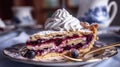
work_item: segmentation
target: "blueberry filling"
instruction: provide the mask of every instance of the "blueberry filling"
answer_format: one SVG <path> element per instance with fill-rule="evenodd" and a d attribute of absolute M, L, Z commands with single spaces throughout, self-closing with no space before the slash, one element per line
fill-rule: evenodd
<path fill-rule="evenodd" d="M 65 38 L 58 38 L 46 40 L 44 39 L 39 39 L 36 41 L 27 42 L 27 45 L 32 45 L 33 47 L 36 43 L 38 46 L 38 42 L 39 44 L 44 43 L 55 42 L 56 46 L 60 47 L 56 49 L 46 48 L 45 48 L 41 50 L 36 50 L 36 53 L 40 55 L 43 54 L 45 53 L 43 52 L 48 52 L 46 53 L 53 52 L 57 52 L 62 53 L 64 51 L 74 49 L 79 49 L 84 47 L 82 46 L 86 46 L 89 45 L 89 44 L 92 40 L 93 39 L 93 35 L 84 35 L 85 38 L 86 36 L 86 41 L 83 45 L 83 43 L 74 44 L 70 45 L 67 45 L 63 47 L 58 46 L 62 43 L 63 40 L 75 38 L 79 38 L 81 36 L 75 35 L 74 35 L 71 37 L 69 36 Z"/>
<path fill-rule="evenodd" d="M 88 44 L 86 44 L 84 45 L 80 43 L 79 43 L 75 45 L 67 45 L 63 47 L 58 48 L 58 49 L 45 48 L 41 50 L 36 50 L 38 54 L 39 52 L 40 56 L 42 54 L 45 52 L 49 53 L 50 52 L 55 52 L 62 53 L 64 51 L 74 49 L 79 49 L 86 45 Z M 47 50 L 49 49 L 49 51 Z"/>
<path fill-rule="evenodd" d="M 93 39 L 93 35 L 89 34 L 91 35 L 85 35 L 87 44 Z"/>
<path fill-rule="evenodd" d="M 70 50 L 72 47 L 70 45 L 66 45 L 68 46 L 62 47 L 64 51 L 65 50 Z"/>
<path fill-rule="evenodd" d="M 42 39 L 38 39 L 37 42 L 37 43 L 41 43 L 42 41 Z"/>
<path fill-rule="evenodd" d="M 83 47 L 84 45 L 80 43 L 79 43 L 72 48 L 74 48 L 78 49 Z"/>
<path fill-rule="evenodd" d="M 31 46 L 39 45 L 40 47 L 41 44 L 53 42 L 57 45 L 55 46 L 59 46 L 62 42 L 62 41 L 70 39 L 78 38 L 81 37 L 81 38 L 83 37 L 76 34 L 72 35 L 74 36 L 68 36 L 64 38 L 55 38 L 47 40 L 48 39 L 39 39 L 36 41 L 31 41 L 26 43 L 26 45 L 33 45 Z"/>
<path fill-rule="evenodd" d="M 62 42 L 63 40 L 59 38 L 55 40 L 56 47 L 57 46 L 59 46 Z"/>

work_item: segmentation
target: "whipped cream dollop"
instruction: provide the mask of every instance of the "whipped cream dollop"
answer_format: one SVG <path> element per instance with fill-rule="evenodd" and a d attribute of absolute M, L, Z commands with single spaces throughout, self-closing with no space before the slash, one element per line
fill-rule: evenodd
<path fill-rule="evenodd" d="M 83 27 L 80 25 L 80 21 L 76 18 L 71 15 L 70 14 L 70 13 L 63 8 L 64 9 L 59 9 L 53 14 L 51 18 L 48 18 L 46 22 L 45 23 L 45 29 L 47 29 L 59 31 L 68 31 L 72 30 L 73 31 L 79 30 Z"/>

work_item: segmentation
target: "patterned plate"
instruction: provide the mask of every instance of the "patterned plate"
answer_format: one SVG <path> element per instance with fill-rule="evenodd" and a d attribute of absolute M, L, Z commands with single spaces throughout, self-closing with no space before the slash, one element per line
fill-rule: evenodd
<path fill-rule="evenodd" d="M 115 55 L 116 53 L 117 55 L 117 49 L 115 47 L 103 50 L 104 51 L 100 51 L 96 53 L 92 54 L 92 55 L 91 59 L 85 60 L 87 61 L 76 62 L 63 60 L 58 62 L 54 61 L 56 62 L 51 61 L 53 62 L 43 62 L 35 60 L 29 59 L 22 57 L 19 53 L 19 49 L 25 46 L 25 44 L 18 44 L 14 45 L 10 47 L 6 48 L 3 50 L 3 54 L 8 58 L 14 61 L 26 63 L 31 64 L 37 65 L 48 66 L 74 66 L 83 65 L 94 62 L 104 60 L 109 58 Z M 92 49 L 95 49 L 105 46 L 105 43 L 100 42 L 96 42 L 94 45 L 94 48 Z"/>

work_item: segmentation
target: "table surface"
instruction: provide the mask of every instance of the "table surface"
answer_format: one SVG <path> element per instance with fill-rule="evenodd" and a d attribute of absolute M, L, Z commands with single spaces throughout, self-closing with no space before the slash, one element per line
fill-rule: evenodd
<path fill-rule="evenodd" d="M 26 29 L 16 29 L 16 30 L 9 32 L 5 34 L 3 34 L 1 35 L 0 33 L 0 67 L 45 67 L 43 66 L 39 66 L 28 64 L 17 62 L 10 60 L 2 55 L 2 50 L 6 47 L 10 46 L 17 43 L 23 43 L 28 39 L 29 35 L 34 33 L 40 30 L 36 29 L 38 30 Z M 83 67 L 119 67 L 120 65 L 120 47 L 117 47 L 118 51 L 118 54 L 106 60 L 95 63 L 93 63 L 86 65 L 82 66 Z M 107 33 L 106 30 L 103 30 L 104 35 L 103 33 L 102 35 L 100 30 L 100 34 L 98 35 L 100 39 L 99 40 L 106 43 L 107 44 L 118 42 L 120 41 L 120 35 L 118 35 L 113 33 L 112 34 L 110 30 L 109 32 L 107 28 Z M 120 27 L 110 27 L 109 29 L 113 30 L 117 30 L 120 29 Z M 20 40 L 20 38 L 23 38 L 23 40 Z M 18 40 L 17 41 L 17 42 L 14 41 Z M 23 36 L 25 37 L 20 37 Z M 81 67 L 81 66 L 77 66 L 80 67 Z"/>

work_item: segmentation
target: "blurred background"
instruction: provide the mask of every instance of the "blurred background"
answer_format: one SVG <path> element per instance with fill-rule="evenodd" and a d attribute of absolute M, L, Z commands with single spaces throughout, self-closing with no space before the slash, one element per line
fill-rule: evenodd
<path fill-rule="evenodd" d="M 111 24 L 110 22 L 110 28 L 109 25 L 105 28 L 101 29 L 98 29 L 98 33 L 99 41 L 108 44 L 114 43 L 120 41 L 120 0 L 4 0 L 0 0 L 0 67 L 39 67 L 33 65 L 25 64 L 14 62 L 4 57 L 2 52 L 4 48 L 17 44 L 19 45 L 22 43 L 26 43 L 26 42 L 29 38 L 29 36 L 40 31 L 44 30 L 43 27 L 44 24 L 47 18 L 51 16 L 56 10 L 60 8 L 64 8 L 74 16 L 77 17 L 78 13 L 83 11 L 90 7 L 90 8 L 92 7 L 87 5 L 89 4 L 95 7 L 95 9 L 89 11 L 89 9 L 86 17 L 88 16 L 88 18 L 91 22 L 91 18 L 89 18 L 90 15 L 92 15 L 92 19 L 96 18 L 97 17 L 97 19 L 101 19 L 101 16 L 103 21 L 105 19 L 105 23 L 101 25 L 103 26 L 107 23 L 106 20 L 110 21 L 109 20 L 111 19 L 109 17 L 105 17 L 109 15 L 109 10 L 107 13 L 107 9 L 108 3 L 110 4 L 113 1 L 117 3 L 117 6 L 116 6 L 118 10 L 116 10 L 117 12 Z M 120 67 L 120 51 L 119 49 L 118 51 L 119 54 L 108 60 L 107 60 L 97 64 L 102 66 L 95 66 L 96 64 L 93 66 L 89 66 L 88 64 L 88 67 Z M 115 10 L 113 6 L 112 7 L 110 14 L 110 17 Z M 103 8 L 96 6 L 100 4 L 106 8 Z M 79 8 L 80 6 L 80 5 L 84 5 L 83 9 Z M 81 4 L 80 3 L 79 1 L 82 1 Z M 107 5 L 107 6 L 105 6 L 105 2 Z M 98 24 L 102 24 L 100 23 L 98 22 Z M 97 13 L 98 14 L 98 18 L 97 15 Z M 84 2 L 86 1 L 86 3 Z M 86 16 L 86 13 L 85 14 Z M 93 16 L 94 15 L 96 16 Z"/>
<path fill-rule="evenodd" d="M 12 8 L 16 6 L 31 6 L 33 8 L 32 13 L 32 17 L 36 20 L 38 24 L 44 24 L 44 23 L 46 19 L 47 18 L 51 16 L 52 13 L 53 15 L 53 12 L 59 8 L 65 7 L 65 9 L 67 9 L 72 15 L 77 16 L 78 6 L 79 2 L 78 1 L 80 0 L 0 0 L 0 18 L 3 20 L 11 20 L 13 17 L 13 13 Z M 120 24 L 120 5 L 119 7 L 120 3 L 120 0 L 113 0 L 115 1 L 117 2 L 118 6 L 118 11 L 116 16 L 111 25 L 115 25 L 119 26 Z M 64 1 L 65 3 L 62 2 Z M 111 0 L 109 0 L 111 1 L 113 1 Z"/>

